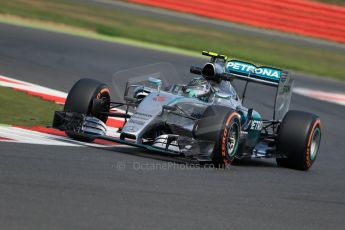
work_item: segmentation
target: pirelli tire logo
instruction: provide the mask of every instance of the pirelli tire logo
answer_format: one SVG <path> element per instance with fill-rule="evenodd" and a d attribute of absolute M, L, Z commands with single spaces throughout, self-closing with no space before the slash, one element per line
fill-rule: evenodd
<path fill-rule="evenodd" d="M 226 143 L 227 145 L 226 141 L 227 142 L 226 138 L 227 140 L 227 131 L 228 133 L 227 129 L 228 130 L 226 126 L 223 131 L 222 142 L 222 156 L 225 157 L 226 155 Z"/>
<path fill-rule="evenodd" d="M 229 144 L 227 138 L 228 140 L 228 134 L 230 127 L 234 124 L 232 123 L 237 122 L 238 127 L 238 131 L 236 141 L 235 143 L 231 143 L 235 145 L 233 151 L 237 151 L 237 149 L 235 148 L 238 144 L 241 127 L 240 129 L 240 119 L 239 115 L 235 112 L 232 112 L 228 117 L 223 130 L 221 138 L 221 152 L 223 160 L 226 165 L 231 163 L 232 159 L 235 154 L 227 152 L 227 145 Z"/>
<path fill-rule="evenodd" d="M 106 88 L 102 88 L 98 93 L 96 97 L 98 99 L 100 99 L 103 95 L 108 94 L 106 95 L 110 95 L 110 91 Z"/>

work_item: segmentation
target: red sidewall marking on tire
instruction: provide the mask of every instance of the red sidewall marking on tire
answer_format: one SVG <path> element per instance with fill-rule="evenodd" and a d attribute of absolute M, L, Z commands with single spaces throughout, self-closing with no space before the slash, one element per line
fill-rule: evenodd
<path fill-rule="evenodd" d="M 227 157 L 226 158 L 226 154 L 227 134 L 228 130 L 227 129 L 229 124 L 233 117 L 235 117 L 239 119 L 239 117 L 237 113 L 231 113 L 226 122 L 225 127 L 223 130 L 222 140 L 221 144 L 222 144 L 221 148 L 223 160 L 225 164 L 229 164 L 231 163 Z"/>
<path fill-rule="evenodd" d="M 312 164 L 312 161 L 310 156 L 311 152 L 310 154 L 311 148 L 311 143 L 315 128 L 316 128 L 318 125 L 321 130 L 321 123 L 319 119 L 317 119 L 314 124 L 311 130 L 308 140 L 307 147 L 306 158 L 305 158 L 308 169 Z"/>

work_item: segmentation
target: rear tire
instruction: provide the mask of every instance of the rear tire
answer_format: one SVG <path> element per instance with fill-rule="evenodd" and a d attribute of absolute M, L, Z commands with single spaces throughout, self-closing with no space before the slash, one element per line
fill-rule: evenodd
<path fill-rule="evenodd" d="M 287 156 L 287 158 L 277 158 L 276 160 L 278 165 L 284 167 L 292 168 L 300 170 L 308 170 L 312 165 L 315 162 L 319 148 L 321 139 L 321 126 L 320 119 L 315 115 L 310 113 L 299 111 L 289 111 L 285 116 L 280 126 L 279 131 L 277 147 L 278 152 Z"/>
<path fill-rule="evenodd" d="M 214 148 L 211 157 L 212 163 L 217 167 L 224 167 L 232 162 L 236 156 L 240 139 L 240 118 L 237 112 L 230 110 L 226 107 L 220 106 L 210 106 L 205 111 L 202 118 L 199 122 L 196 130 L 195 135 L 197 139 L 202 140 L 214 141 Z"/>
<path fill-rule="evenodd" d="M 94 99 L 103 99 L 107 101 L 101 110 L 105 112 L 109 112 L 110 93 L 109 89 L 105 83 L 100 82 L 96 80 L 84 78 L 76 82 L 71 89 L 68 94 L 64 108 L 64 112 L 72 112 L 81 113 L 90 116 L 94 116 L 99 119 L 105 123 L 109 117 L 105 115 L 92 114 L 92 104 Z M 95 138 L 86 137 L 80 134 L 74 133 L 75 132 L 66 131 L 67 136 L 71 138 L 79 141 L 88 142 L 92 142 Z"/>

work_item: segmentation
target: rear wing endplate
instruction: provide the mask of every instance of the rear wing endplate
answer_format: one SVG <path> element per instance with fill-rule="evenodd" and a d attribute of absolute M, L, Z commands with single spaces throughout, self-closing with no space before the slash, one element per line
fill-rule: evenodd
<path fill-rule="evenodd" d="M 289 72 L 283 72 L 283 73 L 280 79 L 276 94 L 274 106 L 274 110 L 273 119 L 281 121 L 284 117 L 287 112 L 288 112 L 290 105 L 293 87 L 294 83 L 294 79 L 287 73 Z"/>

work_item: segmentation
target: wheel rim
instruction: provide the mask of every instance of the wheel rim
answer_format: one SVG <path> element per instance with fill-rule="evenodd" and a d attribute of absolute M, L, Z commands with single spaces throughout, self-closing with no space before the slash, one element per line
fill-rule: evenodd
<path fill-rule="evenodd" d="M 311 144 L 310 149 L 310 158 L 311 160 L 315 160 L 319 147 L 320 142 L 321 138 L 321 133 L 319 128 L 315 128 L 317 129 L 314 129 L 312 136 Z"/>
<path fill-rule="evenodd" d="M 98 99 L 104 100 L 108 102 L 110 101 L 109 91 L 108 90 L 104 90 L 104 92 L 102 92 L 103 88 L 98 95 L 95 97 Z M 107 115 L 98 115 L 98 117 L 96 117 L 104 122 L 106 122 L 108 117 Z M 108 112 L 109 110 L 109 108 L 107 107 L 103 107 L 101 111 L 102 112 Z"/>
<path fill-rule="evenodd" d="M 233 157 L 235 155 L 237 147 L 239 134 L 238 124 L 234 122 L 228 130 L 227 141 L 227 154 L 231 157 Z"/>

